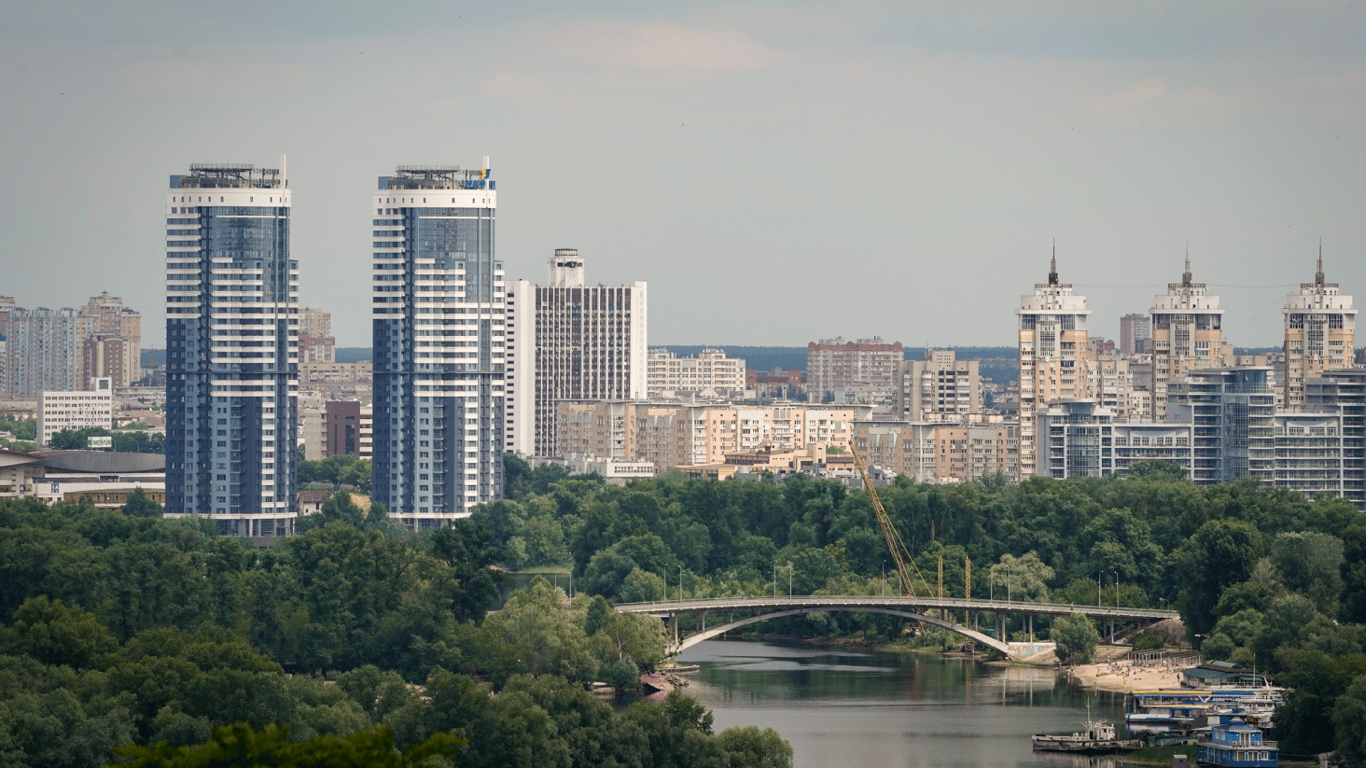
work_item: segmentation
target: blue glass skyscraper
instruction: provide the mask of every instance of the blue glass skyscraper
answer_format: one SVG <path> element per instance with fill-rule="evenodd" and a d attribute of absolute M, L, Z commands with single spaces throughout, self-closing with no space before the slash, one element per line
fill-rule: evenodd
<path fill-rule="evenodd" d="M 373 199 L 373 360 L 374 370 L 372 498 L 410 529 L 440 526 L 467 514 L 475 504 L 501 496 L 503 482 L 505 326 L 504 271 L 494 252 L 496 195 L 486 159 L 481 169 L 463 171 L 453 166 L 400 166 L 393 176 L 380 177 Z"/>
<path fill-rule="evenodd" d="M 263 537 L 289 534 L 294 516 L 297 373 L 298 271 L 289 254 L 290 196 L 282 167 L 257 169 L 247 164 L 194 164 L 187 175 L 171 175 L 166 204 L 167 230 L 167 506 L 167 514 L 211 514 L 224 534 Z"/>

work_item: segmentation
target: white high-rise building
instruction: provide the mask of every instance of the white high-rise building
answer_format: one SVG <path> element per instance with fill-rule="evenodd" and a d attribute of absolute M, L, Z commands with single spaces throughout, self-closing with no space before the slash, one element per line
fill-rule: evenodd
<path fill-rule="evenodd" d="M 1314 282 L 1301 284 L 1299 293 L 1288 296 L 1283 312 L 1285 327 L 1284 347 L 1285 361 L 1285 380 L 1283 386 L 1283 406 L 1288 409 L 1302 406 L 1305 400 L 1305 382 L 1326 371 L 1350 368 L 1354 364 L 1355 322 L 1357 311 L 1353 306 L 1353 297 L 1341 293 L 1338 283 L 1326 283 L 1321 248 Z"/>
<path fill-rule="evenodd" d="M 507 299 L 510 342 L 508 373 L 509 400 L 507 449 L 523 455 L 550 456 L 556 452 L 556 403 L 569 401 L 640 400 L 646 398 L 648 373 L 647 332 L 647 284 L 641 280 L 626 286 L 586 286 L 583 260 L 575 249 L 557 249 L 548 262 L 548 286 L 536 286 L 524 280 L 510 284 Z"/>
<path fill-rule="evenodd" d="M 295 505 L 295 447 L 296 443 L 298 266 L 290 257 L 289 228 L 291 201 L 282 156 L 280 169 L 258 168 L 245 164 L 194 164 L 187 175 L 172 175 L 166 200 L 167 250 L 167 402 L 166 513 L 212 515 L 222 533 L 245 536 L 284 536 L 290 531 Z"/>
<path fill-rule="evenodd" d="M 393 176 L 381 177 L 373 197 L 373 431 L 372 498 L 409 529 L 437 527 L 468 514 L 474 505 L 501 496 L 503 480 L 506 299 L 502 263 L 496 260 L 494 245 L 496 193 L 486 159 L 478 170 L 462 170 L 453 166 L 400 166 Z"/>
<path fill-rule="evenodd" d="M 1059 283 L 1055 255 L 1051 262 L 1047 283 L 1035 285 L 1034 294 L 1021 297 L 1021 308 L 1015 312 L 1019 319 L 1018 341 L 1019 379 L 1019 434 L 1020 478 L 1028 478 L 1036 473 L 1038 416 L 1051 401 L 1089 397 L 1089 346 L 1087 342 L 1086 320 L 1090 314 L 1085 298 L 1074 293 L 1071 285 Z"/>
<path fill-rule="evenodd" d="M 1222 318 L 1224 313 L 1218 296 L 1208 294 L 1206 284 L 1193 282 L 1189 257 L 1187 256 L 1181 283 L 1168 283 L 1168 293 L 1155 296 L 1151 312 L 1152 365 L 1150 390 L 1152 397 L 1153 420 L 1162 421 L 1166 412 L 1168 381 L 1184 376 L 1190 371 L 1223 366 Z"/>

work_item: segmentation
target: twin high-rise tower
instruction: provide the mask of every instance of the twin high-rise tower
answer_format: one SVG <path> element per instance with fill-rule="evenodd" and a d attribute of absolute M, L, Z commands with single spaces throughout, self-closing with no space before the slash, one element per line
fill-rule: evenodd
<path fill-rule="evenodd" d="M 167 424 L 166 511 L 212 515 L 222 532 L 233 535 L 286 536 L 294 515 L 297 388 L 297 353 L 298 269 L 289 252 L 290 198 L 282 156 L 280 169 L 259 169 L 247 164 L 194 164 L 188 174 L 171 176 L 166 203 L 167 247 Z"/>
<path fill-rule="evenodd" d="M 188 174 L 171 176 L 167 200 L 167 513 L 212 515 L 223 533 L 266 537 L 288 535 L 294 515 L 298 354 L 298 269 L 289 252 L 290 196 L 282 157 L 279 169 L 240 164 L 194 164 Z M 486 160 L 477 171 L 445 166 L 400 166 L 392 176 L 380 177 L 372 202 L 374 405 L 373 497 L 411 528 L 435 527 L 501 493 L 504 434 L 504 275 L 494 251 L 495 192 Z"/>
<path fill-rule="evenodd" d="M 496 193 L 486 158 L 481 169 L 463 171 L 453 166 L 399 166 L 393 176 L 380 177 L 373 199 L 373 322 L 374 404 L 372 497 L 413 529 L 438 526 L 480 502 L 499 497 L 503 483 L 505 328 L 504 270 L 494 256 Z"/>

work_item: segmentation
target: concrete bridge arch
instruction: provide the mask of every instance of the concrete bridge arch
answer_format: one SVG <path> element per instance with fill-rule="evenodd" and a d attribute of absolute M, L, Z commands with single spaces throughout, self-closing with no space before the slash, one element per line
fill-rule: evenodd
<path fill-rule="evenodd" d="M 782 617 L 819 612 L 852 612 L 875 613 L 900 617 L 944 628 L 974 640 L 1005 655 L 1010 656 L 1010 647 L 1004 642 L 949 621 L 905 610 L 872 606 L 813 605 L 787 609 L 745 617 L 706 629 L 675 642 L 669 649 L 670 655 L 675 655 L 700 643 L 746 625 Z"/>

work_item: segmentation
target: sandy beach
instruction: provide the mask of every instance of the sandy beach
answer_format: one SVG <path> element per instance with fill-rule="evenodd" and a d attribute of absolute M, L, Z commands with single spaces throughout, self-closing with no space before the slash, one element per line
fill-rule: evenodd
<path fill-rule="evenodd" d="M 1179 688 L 1180 666 L 1134 666 L 1124 658 L 1130 649 L 1119 647 L 1099 647 L 1096 652 L 1094 663 L 1076 666 L 1068 671 L 1069 676 L 1082 686 L 1106 690 L 1129 692 L 1135 690 L 1161 688 Z"/>

